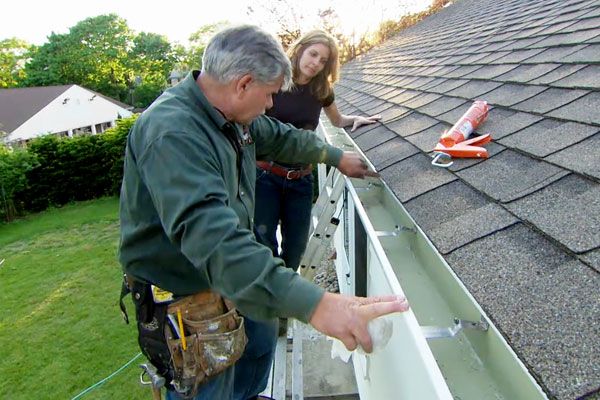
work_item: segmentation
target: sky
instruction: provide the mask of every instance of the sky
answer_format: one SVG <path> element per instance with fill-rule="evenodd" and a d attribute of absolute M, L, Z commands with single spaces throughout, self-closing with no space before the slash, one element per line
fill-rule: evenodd
<path fill-rule="evenodd" d="M 431 0 L 361 0 L 357 1 L 341 0 L 200 0 L 193 1 L 181 0 L 163 2 L 134 0 L 50 0 L 33 2 L 18 0 L 6 3 L 2 8 L 2 21 L 0 25 L 0 40 L 12 37 L 22 39 L 31 44 L 42 45 L 50 33 L 68 33 L 68 29 L 86 18 L 103 14 L 114 13 L 127 20 L 128 26 L 136 32 L 150 32 L 165 35 L 170 41 L 186 45 L 190 35 L 204 25 L 224 20 L 234 23 L 257 23 L 273 33 L 277 32 L 277 26 L 273 19 L 264 16 L 265 5 L 274 4 L 281 10 L 287 10 L 289 4 L 290 12 L 286 14 L 298 18 L 304 29 L 310 29 L 316 25 L 318 9 L 333 8 L 341 18 L 343 34 L 351 34 L 353 30 L 359 35 L 369 29 L 373 30 L 385 19 L 397 19 L 406 12 L 420 11 L 431 5 Z M 256 10 L 254 21 L 247 16 L 248 5 Z"/>

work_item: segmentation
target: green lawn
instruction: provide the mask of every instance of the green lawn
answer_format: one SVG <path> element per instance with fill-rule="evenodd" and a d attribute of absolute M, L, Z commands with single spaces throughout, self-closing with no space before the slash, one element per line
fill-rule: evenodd
<path fill-rule="evenodd" d="M 0 260 L 5 260 L 0 269 L 0 399 L 71 399 L 84 390 L 110 375 L 138 354 L 135 326 L 123 322 L 118 306 L 121 281 L 121 274 L 116 255 L 118 240 L 118 201 L 115 197 L 79 203 L 33 215 L 13 223 L 0 225 Z M 139 384 L 139 364 L 146 359 L 140 357 L 122 372 L 80 398 L 85 399 L 151 399 L 151 390 Z M 127 303 L 130 318 L 135 319 L 129 298 Z"/>

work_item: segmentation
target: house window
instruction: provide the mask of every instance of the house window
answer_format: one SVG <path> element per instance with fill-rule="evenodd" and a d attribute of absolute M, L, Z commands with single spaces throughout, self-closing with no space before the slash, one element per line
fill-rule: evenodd
<path fill-rule="evenodd" d="M 60 131 L 62 132 L 58 132 L 54 133 L 55 136 L 60 137 L 67 137 L 68 135 L 68 131 Z"/>
<path fill-rule="evenodd" d="M 28 143 L 32 140 L 30 139 L 21 139 L 11 142 L 11 146 L 15 147 L 16 148 L 26 148 Z"/>
<path fill-rule="evenodd" d="M 112 126 L 111 122 L 102 122 L 104 123 L 97 124 L 95 125 L 96 133 L 102 133 L 104 132 Z"/>
<path fill-rule="evenodd" d="M 86 135 L 88 135 L 92 133 L 92 127 L 90 126 L 84 126 L 86 127 L 82 127 L 74 129 L 73 130 L 73 136 Z"/>

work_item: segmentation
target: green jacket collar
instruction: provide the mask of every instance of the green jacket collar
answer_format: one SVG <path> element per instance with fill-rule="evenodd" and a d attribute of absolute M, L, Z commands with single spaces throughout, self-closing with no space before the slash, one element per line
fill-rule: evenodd
<path fill-rule="evenodd" d="M 227 126 L 235 125 L 224 117 L 222 113 L 215 108 L 208 100 L 196 82 L 197 79 L 200 74 L 200 71 L 194 70 L 187 75 L 185 79 L 181 83 L 184 91 L 188 93 L 190 97 L 194 99 L 198 107 L 206 113 L 220 130 L 225 130 Z"/>

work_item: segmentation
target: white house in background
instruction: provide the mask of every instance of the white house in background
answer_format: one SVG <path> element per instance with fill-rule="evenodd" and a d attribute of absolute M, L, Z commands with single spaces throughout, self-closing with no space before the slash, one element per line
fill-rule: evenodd
<path fill-rule="evenodd" d="M 73 85 L 4 89 L 0 89 L 0 131 L 7 132 L 6 143 L 22 144 L 33 138 L 43 135 L 52 134 L 59 136 L 73 136 L 85 134 L 98 134 L 115 125 L 117 119 L 131 116 L 133 107 L 77 85 Z"/>

